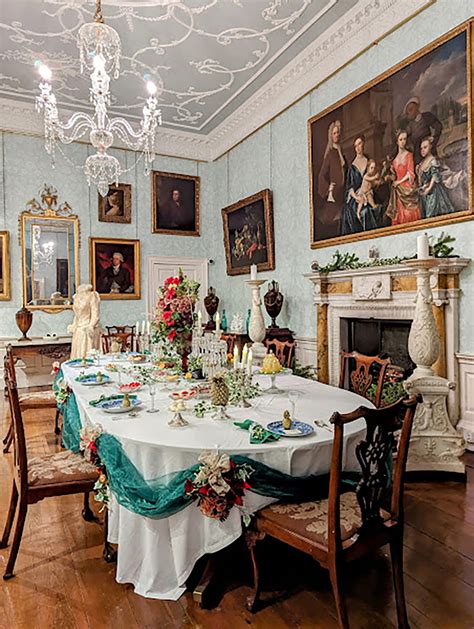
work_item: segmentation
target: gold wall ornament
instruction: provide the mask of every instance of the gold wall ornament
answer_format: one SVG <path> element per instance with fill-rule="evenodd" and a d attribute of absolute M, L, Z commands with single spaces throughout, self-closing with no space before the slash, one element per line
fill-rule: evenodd
<path fill-rule="evenodd" d="M 23 306 L 31 310 L 41 310 L 52 313 L 71 308 L 73 296 L 79 283 L 79 250 L 80 242 L 79 219 L 74 213 L 68 202 L 58 203 L 58 190 L 53 186 L 45 183 L 37 198 L 30 199 L 19 216 L 19 243 L 22 249 Z"/>

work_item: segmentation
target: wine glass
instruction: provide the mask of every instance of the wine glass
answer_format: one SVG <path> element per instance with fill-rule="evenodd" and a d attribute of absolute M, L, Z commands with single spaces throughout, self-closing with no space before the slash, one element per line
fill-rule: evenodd
<path fill-rule="evenodd" d="M 290 390 L 288 393 L 288 398 L 291 405 L 291 419 L 294 420 L 296 419 L 295 414 L 295 410 L 297 401 L 300 399 L 301 395 L 300 391 Z"/>
<path fill-rule="evenodd" d="M 151 400 L 151 407 L 146 411 L 149 413 L 154 413 L 159 411 L 159 409 L 155 409 L 155 404 L 156 386 L 156 382 L 149 382 L 148 386 L 149 388 L 149 393 Z"/>

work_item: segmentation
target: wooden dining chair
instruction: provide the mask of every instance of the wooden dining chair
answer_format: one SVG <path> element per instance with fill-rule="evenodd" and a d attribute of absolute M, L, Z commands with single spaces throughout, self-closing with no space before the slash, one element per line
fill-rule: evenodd
<path fill-rule="evenodd" d="M 404 526 L 403 511 L 403 484 L 410 436 L 417 400 L 413 398 L 381 409 L 359 408 L 348 414 L 333 413 L 330 421 L 334 426 L 334 433 L 329 485 L 329 495 L 327 499 L 300 503 L 274 504 L 259 511 L 246 535 L 247 544 L 250 550 L 254 571 L 254 593 L 247 603 L 249 610 L 255 612 L 259 608 L 261 588 L 255 546 L 257 541 L 268 535 L 311 555 L 321 566 L 329 570 L 340 628 L 349 628 L 349 623 L 343 593 L 343 575 L 344 565 L 369 553 L 386 544 L 390 544 L 399 628 L 409 628 L 404 592 L 402 558 Z M 361 477 L 354 491 L 343 493 L 341 480 L 344 443 L 344 426 L 361 418 L 366 422 L 366 435 L 355 448 L 361 471 Z M 394 432 L 401 430 L 396 461 L 392 467 L 392 455 L 396 442 Z"/>
<path fill-rule="evenodd" d="M 358 352 L 354 351 L 349 353 L 341 352 L 339 388 L 347 389 L 364 397 L 369 399 L 368 393 L 370 388 L 375 384 L 375 392 L 370 398 L 376 407 L 380 407 L 383 387 L 385 382 L 385 376 L 387 368 L 390 364 L 390 359 L 377 356 L 367 356 Z"/>
<path fill-rule="evenodd" d="M 233 354 L 234 350 L 235 342 L 235 336 L 234 334 L 230 334 L 222 333 L 220 338 L 222 339 L 220 340 L 225 340 L 227 344 L 227 353 L 229 354 Z"/>
<path fill-rule="evenodd" d="M 56 435 L 60 434 L 60 428 L 59 424 L 60 414 L 52 389 L 49 390 L 23 393 L 19 396 L 20 409 L 23 411 L 34 409 L 55 409 L 54 431 Z M 17 384 L 15 362 L 12 345 L 7 345 L 4 361 L 4 373 L 6 377 L 8 371 L 10 378 L 15 385 Z M 13 438 L 13 425 L 11 415 L 7 431 L 3 441 L 4 447 L 3 452 L 6 453 L 9 451 Z"/>
<path fill-rule="evenodd" d="M 295 341 L 280 341 L 276 339 L 272 339 L 270 340 L 266 340 L 266 344 L 267 350 L 272 350 L 277 358 L 281 364 L 285 367 L 291 368 L 295 350 Z"/>
<path fill-rule="evenodd" d="M 137 337 L 135 329 L 135 326 L 105 326 L 106 332 L 101 335 L 102 347 L 103 353 L 109 353 L 111 350 L 111 344 L 113 339 L 117 340 L 120 343 L 122 352 L 131 351 L 138 351 L 137 344 Z"/>
<path fill-rule="evenodd" d="M 7 393 L 13 425 L 13 455 L 8 457 L 12 475 L 12 486 L 10 504 L 3 534 L 0 544 L 0 548 L 7 548 L 16 514 L 16 524 L 11 549 L 3 578 L 7 580 L 14 576 L 14 568 L 22 537 L 28 506 L 48 497 L 84 493 L 84 501 L 83 516 L 86 521 L 97 521 L 89 505 L 89 492 L 93 491 L 94 485 L 98 477 L 97 469 L 80 455 L 67 450 L 30 458 L 27 453 L 27 449 L 21 408 L 16 384 L 12 381 L 8 372 L 6 376 Z"/>

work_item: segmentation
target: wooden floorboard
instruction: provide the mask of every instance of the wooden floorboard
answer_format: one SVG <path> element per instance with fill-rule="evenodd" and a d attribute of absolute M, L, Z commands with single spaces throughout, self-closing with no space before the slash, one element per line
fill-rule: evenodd
<path fill-rule="evenodd" d="M 80 496 L 48 499 L 30 507 L 14 580 L 0 583 L 0 628 L 17 629 L 47 628 L 76 629 L 88 628 L 233 629 L 283 629 L 289 627 L 320 629 L 337 628 L 334 605 L 328 575 L 306 556 L 271 541 L 261 543 L 267 566 L 264 577 L 265 596 L 269 596 L 274 588 L 284 593 L 279 599 L 254 616 L 245 609 L 246 598 L 251 592 L 250 563 L 242 544 L 230 549 L 222 579 L 227 585 L 214 610 L 202 610 L 193 602 L 191 594 L 187 593 L 175 602 L 145 599 L 135 594 L 131 585 L 118 585 L 114 580 L 115 566 L 106 564 L 102 558 L 102 531 L 100 525 L 84 522 L 81 516 L 82 500 Z M 405 575 L 408 612 L 412 629 L 472 629 L 474 625 L 474 455 L 467 455 L 468 479 L 466 484 L 452 482 L 412 483 L 406 487 Z M 388 548 L 384 548 L 374 556 L 352 565 L 348 570 L 345 579 L 351 627 L 355 629 L 386 629 L 397 627 Z M 50 452 L 59 448 L 52 434 L 54 413 L 50 411 L 28 411 L 25 415 L 29 448 L 32 455 Z M 0 459 L 0 527 L 4 522 L 9 499 L 10 481 L 6 458 Z M 7 549 L 0 551 L 0 570 L 3 574 L 8 554 Z M 0 413 L 3 417 L 4 405 L 0 400 Z"/>

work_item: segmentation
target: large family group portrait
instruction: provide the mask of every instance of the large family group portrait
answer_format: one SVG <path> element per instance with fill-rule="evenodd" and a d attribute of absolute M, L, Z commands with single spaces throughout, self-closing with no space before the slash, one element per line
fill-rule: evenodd
<path fill-rule="evenodd" d="M 470 110 L 470 89 L 469 85 L 467 31 L 463 31 L 429 51 L 420 53 L 401 68 L 309 121 L 311 174 L 312 247 L 327 246 L 333 238 L 339 242 L 404 229 L 410 225 L 415 228 L 427 220 L 430 224 L 454 219 L 451 215 L 462 212 L 469 213 L 470 158 L 468 145 Z"/>

